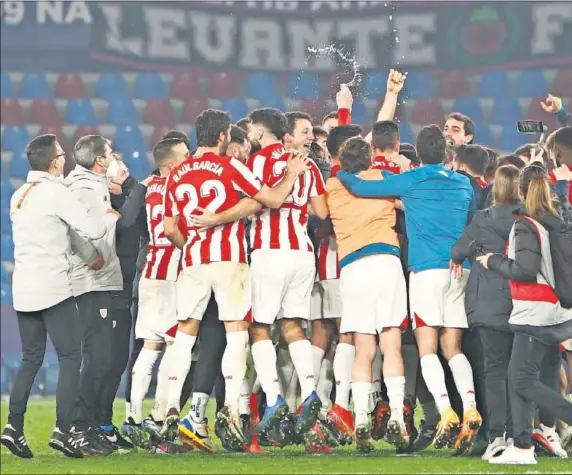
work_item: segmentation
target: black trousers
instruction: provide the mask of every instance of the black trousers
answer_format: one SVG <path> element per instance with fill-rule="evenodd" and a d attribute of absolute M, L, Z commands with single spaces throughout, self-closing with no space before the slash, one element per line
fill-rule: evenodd
<path fill-rule="evenodd" d="M 512 350 L 514 336 L 512 332 L 483 327 L 479 329 L 485 360 L 485 383 L 490 432 L 489 437 L 491 442 L 498 437 L 502 437 L 506 434 L 506 438 L 514 438 L 512 417 L 508 394 L 508 371 Z"/>
<path fill-rule="evenodd" d="M 80 374 L 81 356 L 81 324 L 74 298 L 69 298 L 45 310 L 34 312 L 17 312 L 18 321 L 22 347 L 22 362 L 17 373 L 10 396 L 8 422 L 18 431 L 23 431 L 24 425 L 24 418 L 30 393 L 36 376 L 43 363 L 46 347 L 47 335 L 49 335 L 54 345 L 59 361 L 59 372 L 56 396 L 56 425 L 63 433 L 68 432 L 72 421 Z"/>
<path fill-rule="evenodd" d="M 532 425 L 535 405 L 559 419 L 568 424 L 572 424 L 572 405 L 555 390 L 542 383 L 540 376 L 542 367 L 560 366 L 560 354 L 557 344 L 548 344 L 528 335 L 515 333 L 509 367 L 509 395 L 513 421 L 515 446 L 521 448 L 529 448 L 531 444 Z"/>
<path fill-rule="evenodd" d="M 74 423 L 77 430 L 82 430 L 88 427 L 100 427 L 99 419 L 101 403 L 107 377 L 110 371 L 112 359 L 113 327 L 113 320 L 111 308 L 111 294 L 107 291 L 94 291 L 82 295 L 76 298 L 81 321 L 83 325 L 82 353 L 83 359 Z"/>

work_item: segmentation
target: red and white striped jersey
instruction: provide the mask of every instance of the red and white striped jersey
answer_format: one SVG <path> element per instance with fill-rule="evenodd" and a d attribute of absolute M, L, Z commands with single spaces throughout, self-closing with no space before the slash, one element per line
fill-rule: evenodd
<path fill-rule="evenodd" d="M 143 271 L 143 276 L 148 279 L 161 280 L 176 281 L 180 270 L 181 262 L 181 251 L 166 238 L 164 230 L 164 207 L 163 202 L 166 189 L 166 185 L 167 177 L 153 176 L 148 184 L 145 200 L 146 213 L 147 217 L 147 225 L 150 239 L 146 255 L 146 262 Z"/>
<path fill-rule="evenodd" d="M 338 260 L 337 245 L 335 235 L 331 235 L 321 239 L 318 249 L 317 281 L 321 281 L 340 278 L 340 269 Z"/>
<path fill-rule="evenodd" d="M 294 185 L 292 192 L 279 209 L 264 208 L 253 216 L 251 230 L 251 245 L 253 250 L 260 249 L 277 249 L 313 251 L 313 246 L 307 232 L 308 214 L 308 204 L 311 198 L 325 194 L 326 190 L 324 181 L 318 168 L 313 161 L 309 159 L 309 170 L 299 176 Z M 283 179 L 287 165 L 288 154 L 282 144 L 274 144 L 263 149 L 249 158 L 246 164 L 263 183 L 271 187 L 276 185 Z"/>
<path fill-rule="evenodd" d="M 180 216 L 186 227 L 186 243 L 183 249 L 183 268 L 212 262 L 227 261 L 247 263 L 245 231 L 245 225 L 243 221 L 225 224 L 206 230 L 199 231 L 190 220 L 191 215 L 200 213 L 195 210 L 200 207 L 214 213 L 225 211 L 239 202 L 241 198 L 240 191 L 251 198 L 262 189 L 262 184 L 245 165 L 236 159 L 222 157 L 209 152 L 198 158 L 191 157 L 174 169 L 169 177 L 165 199 L 165 217 Z"/>

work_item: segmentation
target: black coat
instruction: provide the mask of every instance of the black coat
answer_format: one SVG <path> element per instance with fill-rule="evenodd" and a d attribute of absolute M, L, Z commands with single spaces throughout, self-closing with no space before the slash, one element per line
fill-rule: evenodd
<path fill-rule="evenodd" d="M 477 212 L 461 237 L 453 247 L 451 253 L 451 258 L 455 263 L 462 264 L 465 259 L 470 259 L 472 266 L 466 289 L 465 306 L 470 327 L 481 326 L 509 331 L 508 320 L 512 310 L 512 302 L 508 279 L 502 276 L 497 272 L 486 269 L 475 260 L 477 256 L 492 252 L 504 255 L 510 232 L 518 215 L 523 213 L 522 205 L 508 205 L 506 206 L 496 206 Z"/>

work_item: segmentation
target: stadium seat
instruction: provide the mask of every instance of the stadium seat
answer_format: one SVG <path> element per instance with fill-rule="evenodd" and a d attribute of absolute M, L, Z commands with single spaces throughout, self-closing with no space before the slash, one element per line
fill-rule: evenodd
<path fill-rule="evenodd" d="M 323 99 L 314 99 L 310 100 L 305 100 L 300 106 L 300 111 L 304 112 L 308 114 L 312 117 L 314 123 L 319 123 L 325 115 L 330 112 L 331 108 L 327 101 Z"/>
<path fill-rule="evenodd" d="M 129 169 L 131 175 L 135 177 L 138 180 L 142 180 L 148 176 L 152 171 L 152 166 L 150 162 L 147 158 L 144 148 L 140 150 L 134 150 L 129 153 L 125 153 L 123 158 L 126 164 Z"/>
<path fill-rule="evenodd" d="M 37 123 L 45 125 L 61 126 L 61 120 L 58 109 L 54 100 L 50 99 L 37 99 L 33 101 L 30 111 L 29 121 L 33 123 Z"/>
<path fill-rule="evenodd" d="M 513 97 L 500 96 L 495 99 L 490 118 L 488 123 L 495 125 L 499 125 L 510 124 L 523 119 L 524 115 L 518 99 L 512 98 Z"/>
<path fill-rule="evenodd" d="M 171 130 L 172 130 L 172 127 L 170 127 L 164 124 L 160 124 L 160 125 L 155 126 L 151 139 L 151 144 L 150 149 L 152 149 L 157 142 L 159 142 L 164 135 Z"/>
<path fill-rule="evenodd" d="M 0 98 L 2 99 L 11 98 L 15 97 L 13 84 L 11 79 L 8 73 L 2 72 L 0 76 Z"/>
<path fill-rule="evenodd" d="M 210 96 L 216 99 L 229 99 L 243 96 L 243 93 L 240 87 L 241 82 L 237 75 L 229 72 L 220 72 L 212 75 L 209 81 L 210 87 Z"/>
<path fill-rule="evenodd" d="M 87 135 L 98 135 L 100 132 L 97 126 L 85 126 L 81 125 L 83 126 L 78 126 L 75 131 L 73 137 L 73 142 L 74 146 L 75 144 L 79 139 L 80 138 Z"/>
<path fill-rule="evenodd" d="M 454 72 L 446 72 L 441 75 L 439 81 L 439 97 L 446 99 L 455 99 L 470 96 L 471 94 L 471 89 L 469 80 L 466 73 L 463 71 L 456 71 Z"/>
<path fill-rule="evenodd" d="M 249 76 L 246 82 L 245 96 L 261 100 L 264 100 L 274 99 L 278 95 L 273 75 L 268 73 L 264 73 L 255 73 Z"/>
<path fill-rule="evenodd" d="M 59 97 L 67 99 L 79 99 L 86 97 L 83 81 L 80 75 L 76 73 L 64 73 L 59 75 L 54 88 L 56 97 Z"/>
<path fill-rule="evenodd" d="M 174 76 L 171 85 L 171 97 L 186 100 L 203 95 L 203 94 L 199 79 L 196 75 L 189 72 L 182 72 Z"/>
<path fill-rule="evenodd" d="M 186 100 L 183 107 L 182 116 L 182 120 L 187 123 L 194 123 L 198 115 L 204 110 L 208 108 L 208 103 L 207 99 L 203 96 L 197 96 Z"/>
<path fill-rule="evenodd" d="M 371 74 L 369 74 L 364 84 L 363 89 L 364 96 L 373 98 L 374 99 L 384 96 L 387 88 L 387 82 L 388 74 L 385 72 L 374 72 Z"/>
<path fill-rule="evenodd" d="M 175 128 L 175 116 L 173 108 L 169 100 L 149 100 L 146 105 L 143 116 L 143 121 L 155 126 L 162 125 L 167 125 L 171 128 Z"/>
<path fill-rule="evenodd" d="M 44 74 L 39 73 L 29 73 L 24 76 L 21 82 L 18 94 L 20 98 L 36 99 L 45 98 L 52 98 L 53 96 L 46 78 Z"/>
<path fill-rule="evenodd" d="M 2 136 L 2 149 L 15 151 L 19 151 L 24 150 L 26 146 L 30 139 L 28 131 L 26 127 L 20 126 L 8 126 L 4 128 Z"/>
<path fill-rule="evenodd" d="M 12 177 L 21 179 L 25 179 L 30 169 L 28 158 L 23 147 L 21 150 L 13 152 L 10 169 Z"/>
<path fill-rule="evenodd" d="M 0 105 L 0 112 L 2 124 L 10 126 L 16 126 L 23 125 L 24 123 L 22 108 L 19 101 L 15 99 L 2 99 Z"/>
<path fill-rule="evenodd" d="M 12 291 L 11 287 L 6 284 L 1 286 L 0 291 L 0 304 L 8 306 L 12 305 Z M 3 390 L 2 393 L 8 393 L 10 390 L 8 379 L 8 374 L 9 372 L 6 366 L 3 363 L 2 371 L 3 375 L 2 376 L 2 384 L 6 384 L 6 390 Z"/>
<path fill-rule="evenodd" d="M 478 95 L 481 97 L 491 97 L 506 96 L 507 93 L 510 93 L 511 89 L 508 77 L 505 71 L 488 71 L 482 75 L 478 91 Z"/>
<path fill-rule="evenodd" d="M 320 96 L 320 88 L 319 90 L 317 75 L 309 72 L 299 71 L 301 72 L 293 72 L 290 74 L 289 85 L 289 97 L 302 100 L 308 100 L 316 98 Z"/>
<path fill-rule="evenodd" d="M 11 274 L 8 270 L 5 264 L 2 262 L 0 266 L 0 282 L 9 284 L 11 279 Z M 4 217 L 7 213 L 5 212 L 8 210 L 2 210 L 2 227 L 4 230 Z M 8 232 L 4 231 L 2 231 L 6 234 L 10 234 Z M 9 223 L 9 218 L 8 221 Z"/>
<path fill-rule="evenodd" d="M 281 111 L 285 112 L 287 109 L 282 98 L 277 96 L 273 98 L 260 99 L 262 100 L 258 101 L 260 102 L 259 107 L 268 107 L 275 108 Z M 315 118 L 317 120 L 321 120 L 320 116 Z"/>
<path fill-rule="evenodd" d="M 405 92 L 404 97 L 416 99 L 419 98 L 427 98 L 432 96 L 435 88 L 435 81 L 434 77 L 420 71 L 413 71 L 407 75 L 407 78 L 405 84 Z"/>
<path fill-rule="evenodd" d="M 167 89 L 160 75 L 156 73 L 139 73 L 135 80 L 134 87 L 134 96 L 141 99 L 168 99 Z"/>
<path fill-rule="evenodd" d="M 123 126 L 118 126 L 113 140 L 114 148 L 119 152 L 126 154 L 136 151 L 139 152 L 146 150 L 145 142 L 142 134 L 138 126 L 125 125 Z"/>
<path fill-rule="evenodd" d="M 109 101 L 107 113 L 107 122 L 116 125 L 129 125 L 138 123 L 138 119 L 137 112 L 131 98 L 122 98 L 120 99 L 113 99 Z"/>
<path fill-rule="evenodd" d="M 357 124 L 369 124 L 373 119 L 363 101 L 359 99 L 355 99 L 352 106 L 351 117 L 352 115 L 352 121 Z M 328 105 L 328 108 L 322 116 L 323 117 L 328 113 L 330 109 Z M 317 118 L 320 120 L 322 118 Z"/>
<path fill-rule="evenodd" d="M 197 146 L 197 141 L 196 128 L 193 126 L 192 126 L 189 132 L 189 138 L 191 147 L 191 151 L 193 151 Z"/>
<path fill-rule="evenodd" d="M 1 217 L 0 229 L 3 234 L 11 234 L 12 228 L 9 211 L 9 200 L 6 207 L 4 206 L 0 209 Z M 4 276 L 7 271 L 2 264 L 2 280 L 4 280 Z"/>
<path fill-rule="evenodd" d="M 548 82 L 545 77 L 544 70 L 538 69 L 522 70 L 517 77 L 516 82 L 516 95 L 519 97 L 523 97 L 546 96 L 549 91 Z"/>
<path fill-rule="evenodd" d="M 414 145 L 415 143 L 415 136 L 413 130 L 409 124 L 405 123 L 399 123 L 400 141 L 402 143 L 409 143 Z"/>
<path fill-rule="evenodd" d="M 233 122 L 238 120 L 248 115 L 249 111 L 248 105 L 243 98 L 235 98 L 223 100 L 221 105 L 221 109 L 230 113 Z"/>
<path fill-rule="evenodd" d="M 1 238 L 1 254 L 2 260 L 14 262 L 14 247 L 11 235 L 2 233 Z"/>
<path fill-rule="evenodd" d="M 502 151 L 512 152 L 519 147 L 529 142 L 530 138 L 528 135 L 519 133 L 516 127 L 516 124 L 507 124 L 503 129 L 498 147 Z"/>
<path fill-rule="evenodd" d="M 563 69 L 558 72 L 552 84 L 551 90 L 552 94 L 562 97 L 572 97 L 572 69 Z"/>
<path fill-rule="evenodd" d="M 108 100 L 129 97 L 130 95 L 127 89 L 127 86 L 124 77 L 120 74 L 105 73 L 100 75 L 97 81 L 95 91 L 95 97 Z"/>
<path fill-rule="evenodd" d="M 456 100 L 453 105 L 453 112 L 459 112 L 464 114 L 470 117 L 473 121 L 478 122 L 484 122 L 484 115 L 480 104 L 477 99 L 469 97 L 465 98 L 460 98 Z"/>
<path fill-rule="evenodd" d="M 96 121 L 94 111 L 91 101 L 84 99 L 74 99 L 68 101 L 66 108 L 66 122 L 76 125 L 89 126 L 96 126 Z"/>
<path fill-rule="evenodd" d="M 42 125 L 38 134 L 39 135 L 51 134 L 56 136 L 60 144 L 64 150 L 68 147 L 68 140 L 63 131 L 62 127 L 59 125 L 47 125 Z"/>
<path fill-rule="evenodd" d="M 493 148 L 495 147 L 496 143 L 494 136 L 490 128 L 487 124 L 481 123 L 477 123 L 476 126 L 476 132 L 475 143 Z"/>
<path fill-rule="evenodd" d="M 413 108 L 411 121 L 415 124 L 425 125 L 434 124 L 442 124 L 445 115 L 440 99 L 418 99 Z"/>

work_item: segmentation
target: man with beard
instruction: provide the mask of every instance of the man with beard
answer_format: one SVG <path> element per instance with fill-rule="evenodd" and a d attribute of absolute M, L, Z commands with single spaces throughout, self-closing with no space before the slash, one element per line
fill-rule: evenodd
<path fill-rule="evenodd" d="M 455 146 L 467 144 L 472 144 L 475 136 L 476 130 L 475 124 L 471 118 L 459 112 L 453 112 L 447 116 L 443 132 L 447 143 Z"/>

